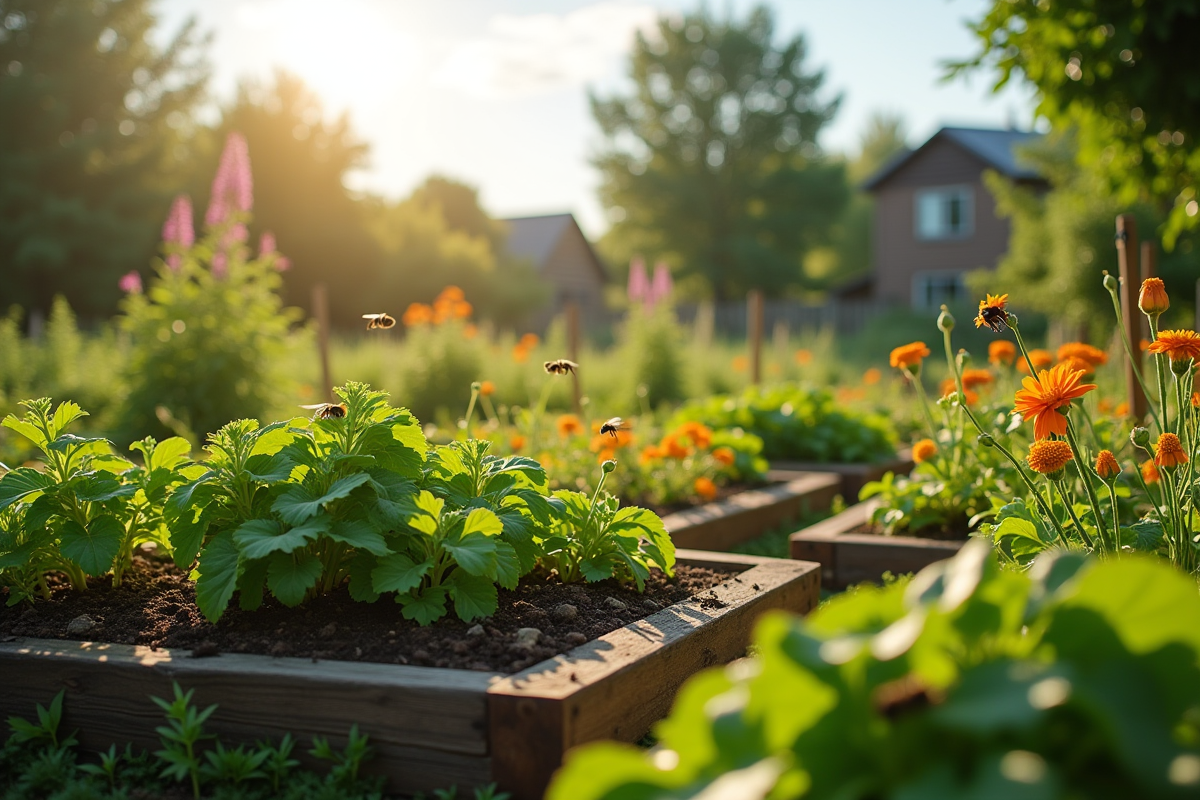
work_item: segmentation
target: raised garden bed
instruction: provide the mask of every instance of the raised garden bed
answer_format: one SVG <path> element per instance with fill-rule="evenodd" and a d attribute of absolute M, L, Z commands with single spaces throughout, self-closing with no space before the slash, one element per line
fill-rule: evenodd
<path fill-rule="evenodd" d="M 841 513 L 790 535 L 791 558 L 821 564 L 821 586 L 827 590 L 838 590 L 863 581 L 880 582 L 885 571 L 897 575 L 919 571 L 930 564 L 954 556 L 965 543 L 966 536 L 961 540 L 943 540 L 904 536 L 887 536 L 869 532 L 860 532 L 869 522 L 875 504 L 869 501 L 851 506 Z"/>
<path fill-rule="evenodd" d="M 740 492 L 724 500 L 677 512 L 663 517 L 664 524 L 678 547 L 724 552 L 737 544 L 755 539 L 767 531 L 812 512 L 827 510 L 840 490 L 841 481 L 838 476 L 826 473 L 789 474 L 779 483 Z"/>
<path fill-rule="evenodd" d="M 840 480 L 839 494 L 849 503 L 855 503 L 863 486 L 870 482 L 880 480 L 887 472 L 892 472 L 899 476 L 908 474 L 914 467 L 910 449 L 903 449 L 893 458 L 884 461 L 869 463 L 835 463 L 772 461 L 768 477 L 776 480 L 785 479 L 798 472 L 815 472 L 835 474 Z"/>
<path fill-rule="evenodd" d="M 819 595 L 818 566 L 813 563 L 681 550 L 679 563 L 731 571 L 729 581 L 512 675 L 481 671 L 234 654 L 195 659 L 187 652 L 117 644 L 19 638 L 0 643 L 0 715 L 32 716 L 35 703 L 45 703 L 65 688 L 66 728 L 78 730 L 82 747 L 95 751 L 114 743 L 157 747 L 153 731 L 162 718 L 148 695 L 169 696 L 172 680 L 196 691 L 196 703 L 221 705 L 207 727 L 229 741 L 278 738 L 289 732 L 303 740 L 319 734 L 341 743 L 352 723 L 369 735 L 378 755 L 372 766 L 387 777 L 387 791 L 408 794 L 452 785 L 473 786 L 496 781 L 520 800 L 538 799 L 567 749 L 602 737 L 634 742 L 666 713 L 681 682 L 699 670 L 743 655 L 754 618 L 772 608 L 804 613 L 816 605 Z"/>

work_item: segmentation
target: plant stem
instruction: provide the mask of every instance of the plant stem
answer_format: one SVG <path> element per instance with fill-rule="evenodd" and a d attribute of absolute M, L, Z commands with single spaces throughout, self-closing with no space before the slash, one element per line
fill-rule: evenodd
<path fill-rule="evenodd" d="M 1092 483 L 1093 473 L 1083 459 L 1084 454 L 1079 446 L 1072 419 L 1068 416 L 1067 423 L 1067 439 L 1075 455 L 1076 467 L 1083 482 L 1087 496 L 1095 518 L 1098 533 L 1101 543 L 1101 551 L 1105 550 L 1107 545 L 1105 525 L 1100 510 L 1099 500 Z M 1114 525 L 1118 523 L 1114 518 Z"/>
<path fill-rule="evenodd" d="M 1115 491 L 1115 483 L 1105 482 L 1108 488 L 1113 515 L 1114 535 L 1114 548 L 1113 552 L 1119 557 L 1121 552 L 1120 547 L 1120 534 L 1119 515 L 1117 497 Z"/>
<path fill-rule="evenodd" d="M 1082 523 L 1074 511 L 1072 502 L 1067 496 L 1061 485 L 1062 481 L 1052 481 L 1055 485 L 1061 499 L 1067 511 L 1068 515 L 1079 531 L 1082 539 L 1089 550 L 1094 550 L 1094 544 L 1088 535 Z"/>
<path fill-rule="evenodd" d="M 1165 360 L 1167 356 L 1161 353 L 1155 353 L 1153 356 L 1159 392 L 1159 401 L 1162 417 L 1160 432 L 1170 432 L 1170 421 L 1167 401 L 1165 373 Z M 1156 341 L 1158 337 L 1158 316 L 1148 316 L 1152 341 Z"/>
<path fill-rule="evenodd" d="M 1131 370 L 1137 382 L 1141 387 L 1144 395 L 1147 399 L 1148 410 L 1157 428 L 1163 433 L 1163 426 L 1155 411 L 1150 392 L 1141 374 L 1140 360 L 1135 357 L 1123 320 L 1123 316 L 1118 295 L 1110 289 L 1110 296 L 1112 300 L 1120 334 L 1128 358 L 1131 366 Z"/>
<path fill-rule="evenodd" d="M 476 403 L 480 390 L 478 382 L 472 384 L 471 389 L 471 396 L 465 418 L 465 428 L 467 440 L 471 439 L 471 424 Z"/>

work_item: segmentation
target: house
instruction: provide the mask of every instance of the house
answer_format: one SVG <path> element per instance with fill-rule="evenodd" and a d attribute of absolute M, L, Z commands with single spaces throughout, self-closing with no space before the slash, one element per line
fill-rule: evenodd
<path fill-rule="evenodd" d="M 917 309 L 935 309 L 943 303 L 966 300 L 964 273 L 980 268 L 994 268 L 1007 250 L 1011 223 L 995 214 L 995 200 L 982 181 L 985 170 L 993 170 L 1016 182 L 1036 188 L 1048 188 L 1045 180 L 1020 158 L 1021 147 L 1041 139 L 1039 134 L 1023 131 L 944 127 L 918 148 L 898 154 L 863 185 L 875 199 L 872 296 L 884 302 L 909 305 Z"/>
<path fill-rule="evenodd" d="M 604 286 L 607 280 L 606 268 L 570 212 L 558 214 L 502 219 L 508 230 L 507 249 L 512 256 L 530 262 L 552 289 L 552 301 L 549 315 L 539 322 L 544 323 L 563 310 L 568 300 L 578 303 L 584 323 L 599 321 L 604 311 Z"/>

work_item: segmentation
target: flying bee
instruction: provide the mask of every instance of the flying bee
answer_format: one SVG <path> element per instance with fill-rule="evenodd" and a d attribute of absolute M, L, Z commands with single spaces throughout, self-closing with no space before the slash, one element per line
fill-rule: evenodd
<path fill-rule="evenodd" d="M 313 419 L 336 419 L 345 417 L 347 410 L 345 403 L 320 403 L 318 404 L 300 405 L 301 408 L 314 411 Z"/>
<path fill-rule="evenodd" d="M 564 375 L 570 373 L 575 373 L 578 367 L 576 363 L 566 359 L 557 359 L 559 360 L 549 361 L 544 363 L 544 368 L 547 373 L 560 375 Z"/>
<path fill-rule="evenodd" d="M 366 327 L 367 330 L 378 329 L 391 329 L 396 323 L 396 319 L 386 313 L 374 313 L 372 314 L 363 314 L 362 318 L 368 321 Z"/>
<path fill-rule="evenodd" d="M 615 440 L 618 439 L 618 431 L 628 429 L 628 426 L 621 417 L 613 417 L 602 424 L 599 431 L 601 435 L 610 434 Z"/>

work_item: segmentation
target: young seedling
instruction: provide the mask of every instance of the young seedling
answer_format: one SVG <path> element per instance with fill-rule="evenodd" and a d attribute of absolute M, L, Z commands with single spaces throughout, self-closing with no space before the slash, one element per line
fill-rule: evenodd
<path fill-rule="evenodd" d="M 216 738 L 203 732 L 203 724 L 218 709 L 216 703 L 201 711 L 191 704 L 194 689 L 183 692 L 177 682 L 173 683 L 174 699 L 170 702 L 157 697 L 150 697 L 167 715 L 167 725 L 155 728 L 164 747 L 154 754 L 166 764 L 160 775 L 180 782 L 190 779 L 194 797 L 198 799 L 203 776 L 199 756 L 196 747 L 203 740 Z"/>

